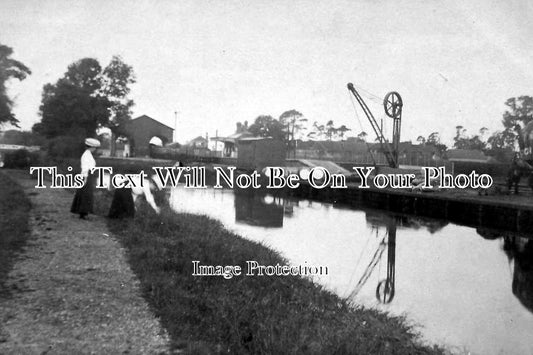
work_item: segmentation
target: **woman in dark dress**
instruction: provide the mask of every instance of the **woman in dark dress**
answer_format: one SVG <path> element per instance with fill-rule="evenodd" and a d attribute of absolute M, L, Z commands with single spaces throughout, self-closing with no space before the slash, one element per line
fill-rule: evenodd
<path fill-rule="evenodd" d="M 136 181 L 137 186 L 132 188 L 124 187 L 115 188 L 111 205 L 108 216 L 110 218 L 131 218 L 135 216 L 135 201 L 140 196 L 144 196 L 148 203 L 156 213 L 160 213 L 160 208 L 156 205 L 153 193 L 162 190 L 163 186 L 158 177 L 153 174 L 149 179 L 145 180 L 143 185 L 141 186 L 140 180 Z M 109 187 L 111 188 L 111 184 L 109 183 Z"/>
<path fill-rule="evenodd" d="M 135 206 L 132 194 L 131 188 L 116 188 L 114 191 L 113 198 L 110 209 L 108 215 L 109 218 L 133 218 L 135 214 Z"/>
<path fill-rule="evenodd" d="M 91 138 L 86 138 L 85 143 L 86 149 L 81 158 L 81 173 L 84 178 L 84 185 L 76 191 L 70 212 L 78 214 L 81 219 L 85 219 L 89 213 L 93 213 L 93 208 L 95 183 L 95 179 L 90 170 L 96 166 L 93 154 L 101 144 L 98 140 Z"/>

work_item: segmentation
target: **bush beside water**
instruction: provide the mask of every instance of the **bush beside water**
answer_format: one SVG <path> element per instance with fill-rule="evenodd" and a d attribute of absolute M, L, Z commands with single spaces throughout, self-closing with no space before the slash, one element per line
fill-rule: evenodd
<path fill-rule="evenodd" d="M 25 149 L 17 149 L 19 150 L 3 153 L 4 168 L 17 169 L 25 169 L 35 165 L 37 165 L 41 162 L 43 158 L 41 152 L 30 152 Z"/>

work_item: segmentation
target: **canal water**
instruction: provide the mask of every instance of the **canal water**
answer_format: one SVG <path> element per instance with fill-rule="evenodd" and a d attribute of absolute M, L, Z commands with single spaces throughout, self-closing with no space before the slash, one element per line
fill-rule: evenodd
<path fill-rule="evenodd" d="M 396 315 L 405 315 L 410 324 L 414 324 L 426 341 L 443 345 L 455 352 L 467 354 L 533 354 L 533 241 L 519 236 L 455 225 L 444 221 L 393 215 L 384 211 L 350 208 L 312 201 L 277 197 L 256 191 L 236 191 L 216 189 L 187 189 L 180 187 L 172 189 L 170 201 L 176 211 L 204 214 L 220 220 L 228 229 L 246 238 L 259 242 L 280 252 L 292 265 L 327 266 L 329 275 L 314 276 L 315 280 L 330 290 L 356 303 L 386 311 Z"/>

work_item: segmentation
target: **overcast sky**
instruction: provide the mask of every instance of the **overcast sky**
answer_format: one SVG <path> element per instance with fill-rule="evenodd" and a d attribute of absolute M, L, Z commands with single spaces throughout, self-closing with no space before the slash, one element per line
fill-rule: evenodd
<path fill-rule="evenodd" d="M 325 122 L 331 118 L 337 125 L 344 124 L 353 129 L 353 136 L 361 131 L 346 86 L 349 81 L 380 98 L 364 97 L 377 118 L 384 116 L 380 101 L 388 91 L 398 91 L 403 99 L 402 141 L 439 131 L 446 142 L 451 142 L 457 125 L 463 125 L 472 135 L 484 126 L 492 131 L 500 129 L 505 100 L 512 96 L 532 95 L 533 71 L 533 5 L 527 0 L 501 1 L 310 1 L 226 1 L 222 0 L 210 1 L 117 1 L 111 0 L 65 1 L 0 0 L 0 42 L 15 49 L 14 57 L 30 67 L 33 74 L 21 83 L 14 82 L 9 89 L 16 100 L 15 112 L 23 129 L 29 129 L 37 120 L 43 85 L 61 78 L 70 63 L 85 57 L 95 57 L 104 67 L 116 54 L 133 67 L 138 81 L 133 87 L 134 117 L 145 114 L 174 127 L 174 112 L 178 111 L 178 140 L 182 142 L 199 135 L 232 134 L 237 121 L 252 121 L 259 115 L 267 114 L 277 118 L 285 110 L 296 109 L 311 121 Z M 362 123 L 364 131 L 372 133 L 366 118 Z"/>

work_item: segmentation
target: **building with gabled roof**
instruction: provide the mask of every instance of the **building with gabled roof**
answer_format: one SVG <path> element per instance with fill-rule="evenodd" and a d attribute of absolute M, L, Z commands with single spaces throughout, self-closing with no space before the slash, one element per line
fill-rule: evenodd
<path fill-rule="evenodd" d="M 254 136 L 249 131 L 245 130 L 240 132 L 235 133 L 226 137 L 212 137 L 211 140 L 218 142 L 223 142 L 224 146 L 222 153 L 224 157 L 231 157 L 235 158 L 238 156 L 237 147 L 237 142 L 245 138 L 249 138 Z"/>
<path fill-rule="evenodd" d="M 149 142 L 154 137 L 158 137 L 163 143 L 165 145 L 172 142 L 174 130 L 173 128 L 154 119 L 146 115 L 143 115 L 126 122 L 121 128 L 130 143 L 131 156 L 145 156 L 150 155 L 150 147 Z"/>

